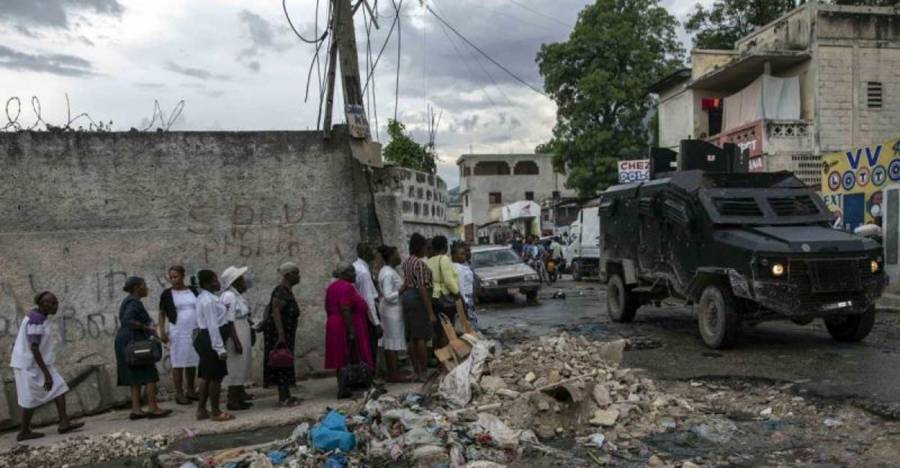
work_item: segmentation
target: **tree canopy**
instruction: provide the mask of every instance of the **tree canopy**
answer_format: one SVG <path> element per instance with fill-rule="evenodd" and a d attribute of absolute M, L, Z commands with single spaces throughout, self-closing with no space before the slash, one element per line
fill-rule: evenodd
<path fill-rule="evenodd" d="M 717 0 L 708 8 L 704 8 L 701 4 L 697 4 L 685 23 L 685 28 L 688 33 L 696 33 L 693 39 L 694 48 L 707 49 L 733 49 L 737 40 L 749 34 L 756 28 L 771 22 L 797 6 L 797 0 Z"/>
<path fill-rule="evenodd" d="M 384 148 L 383 153 L 385 160 L 410 169 L 426 172 L 432 174 L 436 173 L 436 157 L 433 151 L 430 151 L 427 147 L 416 142 L 406 134 L 406 130 L 405 125 L 390 118 L 387 130 L 391 140 Z"/>
<path fill-rule="evenodd" d="M 582 10 L 567 41 L 542 45 L 536 57 L 546 92 L 557 104 L 557 120 L 551 142 L 540 147 L 540 151 L 553 152 L 555 165 L 568 173 L 567 185 L 586 197 L 595 194 L 617 180 L 617 161 L 623 159 L 640 159 L 646 154 L 650 135 L 647 124 L 649 112 L 654 103 L 647 91 L 648 86 L 683 65 L 683 50 L 675 32 L 677 21 L 655 0 L 599 0 Z"/>

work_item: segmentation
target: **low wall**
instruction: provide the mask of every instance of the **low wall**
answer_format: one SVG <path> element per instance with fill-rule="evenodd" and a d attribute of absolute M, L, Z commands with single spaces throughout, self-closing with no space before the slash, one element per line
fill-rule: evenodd
<path fill-rule="evenodd" d="M 301 375 L 320 372 L 323 362 L 324 323 L 323 296 L 334 262 L 340 257 L 355 259 L 354 245 L 363 237 L 372 238 L 372 204 L 363 169 L 350 155 L 346 138 L 339 134 L 326 143 L 318 132 L 20 133 L 0 133 L 0 358 L 6 364 L 20 323 L 37 292 L 49 289 L 60 298 L 59 322 L 65 349 L 56 359 L 67 380 L 92 365 L 101 386 L 115 385 L 113 340 L 118 324 L 118 308 L 125 294 L 120 290 L 127 275 L 139 275 L 147 280 L 151 295 L 143 301 L 155 319 L 159 295 L 166 286 L 166 267 L 180 263 L 193 273 L 205 267 L 220 272 L 230 265 L 248 265 L 255 284 L 247 294 L 256 320 L 261 317 L 270 293 L 279 280 L 276 267 L 289 259 L 301 265 L 302 283 L 294 289 L 302 310 L 297 340 L 298 371 Z M 5 364 L 2 373 L 9 408 L 15 408 L 10 370 Z M 257 342 L 254 371 L 261 375 L 261 348 Z M 0 400 L 0 420 L 17 417 L 6 413 Z M 168 382 L 168 358 L 159 367 Z M 103 392 L 115 400 L 113 390 Z"/>

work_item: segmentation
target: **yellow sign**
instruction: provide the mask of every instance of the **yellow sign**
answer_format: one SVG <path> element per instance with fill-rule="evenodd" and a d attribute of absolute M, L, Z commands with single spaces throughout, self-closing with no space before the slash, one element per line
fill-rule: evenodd
<path fill-rule="evenodd" d="M 854 150 L 823 155 L 822 194 L 825 202 L 835 217 L 835 226 L 849 231 L 863 224 L 875 223 L 881 226 L 883 189 L 892 184 L 900 182 L 900 139 L 895 139 L 882 143 L 854 149 Z"/>

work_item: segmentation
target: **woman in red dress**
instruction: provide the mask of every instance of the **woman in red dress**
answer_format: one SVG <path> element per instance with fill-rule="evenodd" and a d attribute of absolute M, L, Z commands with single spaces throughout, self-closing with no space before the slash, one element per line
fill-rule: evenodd
<path fill-rule="evenodd" d="M 326 327 L 326 343 L 325 368 L 339 370 L 349 364 L 361 361 L 374 371 L 374 360 L 371 351 L 368 333 L 367 303 L 359 294 L 354 286 L 356 275 L 353 265 L 347 262 L 341 262 L 335 270 L 335 281 L 326 289 L 325 307 L 327 316 Z M 338 398 L 350 397 L 350 390 L 342 387 L 339 379 Z"/>

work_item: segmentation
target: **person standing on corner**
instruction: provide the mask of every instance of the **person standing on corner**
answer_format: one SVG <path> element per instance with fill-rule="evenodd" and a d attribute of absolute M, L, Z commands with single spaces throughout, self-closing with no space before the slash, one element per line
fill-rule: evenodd
<path fill-rule="evenodd" d="M 401 266 L 404 280 L 403 292 L 401 298 L 405 329 L 409 350 L 409 354 L 418 382 L 425 382 L 427 376 L 428 354 L 427 342 L 432 339 L 434 332 L 434 325 L 438 323 L 437 316 L 433 309 L 431 297 L 432 279 L 431 272 L 426 262 L 421 259 L 425 255 L 427 241 L 423 236 L 414 232 L 410 238 L 408 247 L 410 255 L 403 262 Z"/>
<path fill-rule="evenodd" d="M 377 362 L 377 341 L 382 335 L 382 331 L 381 324 L 376 304 L 379 296 L 378 290 L 375 286 L 371 272 L 370 265 L 376 258 L 376 251 L 370 244 L 360 242 L 357 246 L 357 250 L 358 258 L 352 265 L 355 271 L 355 277 L 354 284 L 357 290 L 367 305 L 368 327 L 369 335 L 372 339 L 370 345 L 372 358 Z"/>
<path fill-rule="evenodd" d="M 228 320 L 233 324 L 234 332 L 230 341 L 226 345 L 228 375 L 224 378 L 222 383 L 227 387 L 227 409 L 234 411 L 250 408 L 249 397 L 244 386 L 250 383 L 252 360 L 250 311 L 249 304 L 243 294 L 249 287 L 249 282 L 245 276 L 249 267 L 239 267 L 230 266 L 221 275 L 221 284 L 223 291 L 219 297 L 229 316 Z"/>
<path fill-rule="evenodd" d="M 70 421 L 66 409 L 65 394 L 69 391 L 69 387 L 54 366 L 56 347 L 59 342 L 54 321 L 48 319 L 58 312 L 59 301 L 52 293 L 45 291 L 37 295 L 34 300 L 36 308 L 27 313 L 20 327 L 13 347 L 10 364 L 14 374 L 18 404 L 22 409 L 22 419 L 21 428 L 16 438 L 19 442 L 44 437 L 43 433 L 31 431 L 31 422 L 33 414 L 38 407 L 51 401 L 55 401 L 59 419 L 58 434 L 65 434 L 82 427 L 85 423 Z"/>
<path fill-rule="evenodd" d="M 275 367 L 269 364 L 270 353 L 275 349 L 288 348 L 293 355 L 295 347 L 296 334 L 300 313 L 299 306 L 291 289 L 300 283 L 301 279 L 299 266 L 292 262 L 286 262 L 277 269 L 281 279 L 280 285 L 276 286 L 271 295 L 265 318 L 260 326 L 264 335 L 264 387 L 277 386 L 278 392 L 279 404 L 284 407 L 291 407 L 299 405 L 301 401 L 291 395 L 290 388 L 296 384 L 295 366 L 285 367 Z"/>
<path fill-rule="evenodd" d="M 225 342 L 232 334 L 232 325 L 228 320 L 228 314 L 216 294 L 220 289 L 220 283 L 215 273 L 210 270 L 200 270 L 197 275 L 201 290 L 197 300 L 197 319 L 199 331 L 194 340 L 194 346 L 200 358 L 198 373 L 200 379 L 198 406 L 196 416 L 197 420 L 229 421 L 235 417 L 227 412 L 221 411 L 219 405 L 222 379 L 228 374 L 226 361 L 227 357 Z M 207 400 L 209 404 L 209 412 L 207 408 Z M 240 343 L 235 344 L 240 349 Z"/>
<path fill-rule="evenodd" d="M 159 303 L 159 335 L 162 343 L 168 343 L 170 355 L 176 403 L 180 405 L 190 405 L 192 401 L 197 401 L 195 381 L 196 368 L 199 363 L 199 357 L 193 346 L 193 335 L 197 327 L 196 309 L 198 290 L 185 284 L 185 270 L 183 266 L 176 265 L 169 268 L 168 277 L 171 287 L 162 292 Z"/>
<path fill-rule="evenodd" d="M 438 235 L 432 239 L 432 247 L 433 255 L 427 262 L 432 274 L 433 282 L 432 300 L 435 312 L 444 314 L 450 321 L 450 323 L 455 323 L 456 311 L 456 302 L 459 298 L 460 294 L 457 271 L 450 258 L 447 254 L 448 250 L 448 242 L 446 236 Z M 441 327 L 436 332 L 435 349 L 445 346 L 449 343 Z"/>
<path fill-rule="evenodd" d="M 380 309 L 383 330 L 382 345 L 384 352 L 387 369 L 386 381 L 393 383 L 408 381 L 407 377 L 399 374 L 399 365 L 398 352 L 407 350 L 403 313 L 400 297 L 403 291 L 403 280 L 395 269 L 402 263 L 397 247 L 385 246 L 380 247 L 379 252 L 385 263 L 378 273 L 378 279 L 382 295 Z"/>
<path fill-rule="evenodd" d="M 126 386 L 130 387 L 131 411 L 129 418 L 133 420 L 145 418 L 161 418 L 170 415 L 173 410 L 159 408 L 157 400 L 157 383 L 159 379 L 158 371 L 155 364 L 129 366 L 126 356 L 126 348 L 130 342 L 148 340 L 152 336 L 156 336 L 157 331 L 141 300 L 148 295 L 148 288 L 143 278 L 137 277 L 128 277 L 122 291 L 129 293 L 120 305 L 119 314 L 119 327 L 114 342 L 117 365 L 117 382 L 119 386 Z M 146 388 L 146 394 L 149 412 L 143 412 L 141 404 L 141 394 L 142 388 Z"/>
<path fill-rule="evenodd" d="M 356 268 L 348 262 L 342 261 L 337 266 L 333 274 L 334 280 L 326 290 L 325 307 L 327 316 L 326 325 L 326 341 L 325 368 L 335 370 L 338 382 L 338 399 L 349 398 L 352 394 L 350 388 L 346 388 L 341 378 L 341 369 L 349 365 L 362 362 L 374 372 L 375 363 L 369 343 L 367 312 L 367 304 L 352 283 L 358 274 Z"/>
<path fill-rule="evenodd" d="M 463 301 L 466 317 L 473 327 L 477 329 L 477 315 L 475 307 L 474 282 L 474 274 L 468 263 L 470 255 L 470 249 L 464 242 L 455 242 L 451 248 L 451 255 L 456 269 L 459 282 L 459 290 Z"/>

